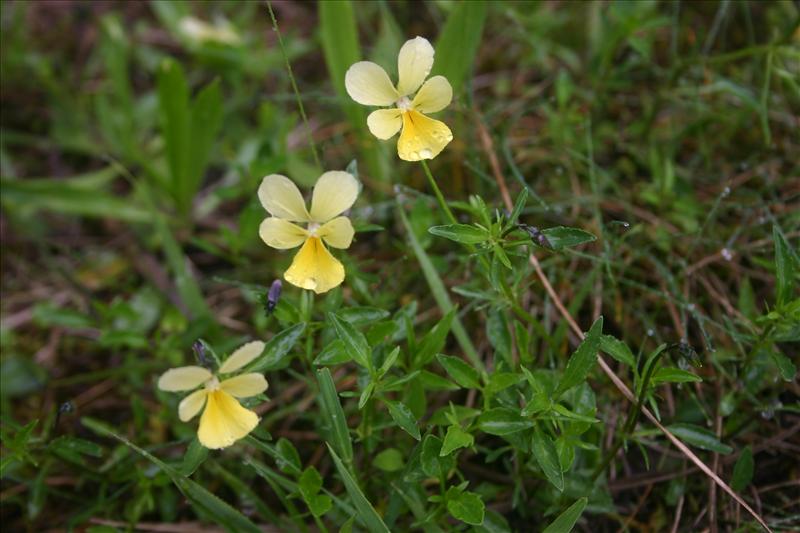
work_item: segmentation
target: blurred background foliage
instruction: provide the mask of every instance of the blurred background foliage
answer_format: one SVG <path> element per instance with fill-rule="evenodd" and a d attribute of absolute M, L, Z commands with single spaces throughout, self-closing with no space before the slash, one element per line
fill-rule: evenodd
<path fill-rule="evenodd" d="M 83 527 L 102 532 L 128 524 L 195 521 L 217 516 L 188 476 L 253 520 L 289 530 L 310 518 L 292 489 L 242 461 L 268 461 L 245 446 L 208 460 L 184 452 L 194 426 L 176 421 L 175 398 L 155 391 L 154 378 L 169 366 L 191 363 L 190 345 L 201 336 L 223 354 L 249 338 L 267 339 L 301 320 L 300 292 L 288 286 L 274 316 L 263 313 L 263 289 L 287 267 L 291 256 L 265 248 L 256 231 L 264 213 L 254 193 L 263 175 L 280 172 L 309 188 L 320 174 L 285 66 L 290 61 L 323 169 L 356 168 L 365 188 L 351 216 L 360 233 L 344 260 L 348 281 L 317 302 L 319 311 L 360 308 L 349 320 L 402 340 L 410 327 L 421 339 L 444 315 L 422 277 L 406 230 L 442 276 L 481 358 L 515 352 L 536 368 L 560 368 L 576 343 L 526 262 L 515 263 L 514 286 L 543 327 L 527 334 L 524 348 L 508 307 L 479 285 L 472 260 L 426 230 L 445 221 L 427 190 L 420 167 L 397 160 L 393 142 L 379 142 L 366 132 L 366 111 L 345 95 L 342 74 L 353 61 L 370 58 L 392 71 L 403 41 L 421 34 L 437 46 L 435 73 L 447 74 L 455 89 L 454 103 L 444 115 L 456 139 L 431 166 L 448 198 L 461 201 L 479 193 L 491 210 L 503 209 L 496 174 L 504 175 L 514 195 L 526 189 L 529 199 L 520 220 L 536 226 L 577 226 L 597 235 L 597 242 L 565 254 L 543 253 L 541 264 L 584 330 L 602 313 L 604 328 L 640 354 L 662 343 L 688 342 L 701 355 L 703 383 L 659 389 L 660 415 L 670 423 L 703 426 L 708 460 L 726 481 L 739 469 L 738 487 L 777 530 L 797 527 L 796 484 L 799 473 L 797 354 L 800 208 L 798 7 L 795 2 L 320 2 L 273 2 L 284 45 L 281 51 L 266 4 L 259 2 L 92 2 L 66 1 L 2 2 L 2 120 L 0 138 L 2 269 L 2 448 L 1 521 L 13 531 Z M 645 428 L 600 484 L 590 483 L 598 449 L 610 446 L 628 406 L 603 377 L 590 381 L 602 423 L 589 430 L 564 493 L 508 464 L 488 464 L 499 439 L 479 442 L 478 452 L 460 455 L 459 474 L 486 502 L 487 518 L 481 530 L 539 530 L 577 498 L 588 497 L 586 530 L 665 529 L 683 512 L 679 530 L 707 524 L 712 514 L 732 529 L 745 520 L 730 500 L 715 491 L 652 431 Z M 284 438 L 282 476 L 296 473 L 286 464 L 317 465 L 330 491 L 344 493 L 321 437 L 315 378 L 287 358 L 268 371 L 271 402 L 259 412 L 273 438 Z M 414 501 L 389 497 L 407 483 L 394 475 L 416 443 L 396 427 L 385 439 L 359 434 L 359 481 L 369 499 L 398 530 L 411 529 Z M 470 402 L 465 391 L 413 390 L 404 398 L 424 424 L 449 425 L 440 407 Z M 173 465 L 159 469 L 107 435 L 111 430 Z M 357 390 L 358 373 L 344 365 L 333 372 L 338 391 Z M 344 398 L 350 429 L 360 425 L 356 398 Z M 349 518 L 339 507 L 326 523 L 339 527 Z M 452 338 L 440 351 L 460 352 Z"/>

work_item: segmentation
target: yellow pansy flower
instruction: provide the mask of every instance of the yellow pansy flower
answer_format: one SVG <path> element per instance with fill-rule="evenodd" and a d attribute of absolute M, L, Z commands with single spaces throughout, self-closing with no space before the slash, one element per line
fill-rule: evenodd
<path fill-rule="evenodd" d="M 158 383 L 159 389 L 172 392 L 190 391 L 202 387 L 185 397 L 180 403 L 178 409 L 180 420 L 185 422 L 190 420 L 205 408 L 200 419 L 198 434 L 199 443 L 210 449 L 218 449 L 226 447 L 249 434 L 258 424 L 259 419 L 256 413 L 242 406 L 237 399 L 258 395 L 269 387 L 264 375 L 257 373 L 248 373 L 222 379 L 202 366 L 186 366 L 168 370 L 160 377 Z M 237 349 L 220 367 L 218 371 L 220 375 L 231 374 L 243 368 L 263 352 L 265 345 L 261 340 L 245 344 Z"/>
<path fill-rule="evenodd" d="M 399 52 L 398 63 L 399 80 L 397 86 L 393 86 L 385 70 L 373 62 L 364 61 L 356 63 L 349 68 L 345 77 L 346 91 L 355 101 L 364 105 L 390 107 L 372 112 L 368 117 L 367 124 L 372 134 L 383 140 L 389 139 L 402 129 L 397 146 L 399 158 L 409 161 L 415 161 L 435 158 L 453 138 L 451 130 L 442 122 L 429 118 L 426 114 L 440 111 L 450 104 L 452 97 L 452 87 L 444 76 L 435 76 L 425 81 L 432 68 L 435 52 L 429 41 L 419 36 L 406 42 Z"/>
<path fill-rule="evenodd" d="M 349 247 L 355 233 L 349 219 L 341 214 L 352 206 L 359 193 L 359 184 L 355 177 L 344 171 L 331 171 L 321 174 L 313 189 L 310 211 L 300 192 L 293 182 L 285 176 L 275 174 L 264 177 L 258 191 L 258 196 L 263 206 L 272 216 L 263 221 L 259 230 L 260 237 L 267 245 L 277 249 L 290 249 L 302 245 L 289 268 L 283 275 L 286 280 L 296 286 L 320 294 L 335 288 L 343 282 L 345 275 L 344 267 L 326 248 L 325 243 L 335 248 L 344 249 Z M 307 223 L 306 229 L 293 222 Z"/>

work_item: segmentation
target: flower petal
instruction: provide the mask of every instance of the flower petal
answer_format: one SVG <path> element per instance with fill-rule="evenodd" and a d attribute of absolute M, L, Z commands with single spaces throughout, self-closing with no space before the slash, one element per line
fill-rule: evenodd
<path fill-rule="evenodd" d="M 158 384 L 158 388 L 165 391 L 174 392 L 191 390 L 201 385 L 212 377 L 212 373 L 205 368 L 198 366 L 185 366 L 166 371 L 159 379 Z"/>
<path fill-rule="evenodd" d="M 229 373 L 234 372 L 242 368 L 251 362 L 264 351 L 265 343 L 261 341 L 253 341 L 243 345 L 233 352 L 224 362 L 219 369 L 219 373 Z"/>
<path fill-rule="evenodd" d="M 278 249 L 289 249 L 294 248 L 302 244 L 307 237 L 308 234 L 306 230 L 282 218 L 270 217 L 261 222 L 259 229 L 259 234 L 262 240 L 269 246 Z"/>
<path fill-rule="evenodd" d="M 345 276 L 344 267 L 337 259 L 332 256 L 318 237 L 310 237 L 296 255 L 290 268 L 285 272 L 284 276 L 287 281 L 298 287 L 314 291 L 318 294 L 326 292 L 342 283 Z"/>
<path fill-rule="evenodd" d="M 345 249 L 349 247 L 352 241 L 354 234 L 354 230 L 350 220 L 346 217 L 342 216 L 333 219 L 323 225 L 318 229 L 316 234 L 326 243 L 334 248 Z"/>
<path fill-rule="evenodd" d="M 248 373 L 224 380 L 220 384 L 220 389 L 238 398 L 244 398 L 257 395 L 267 390 L 268 386 L 267 381 L 263 375 L 258 373 Z"/>
<path fill-rule="evenodd" d="M 398 100 L 399 96 L 384 69 L 373 62 L 363 61 L 353 64 L 347 71 L 345 77 L 345 87 L 352 99 L 361 104 L 375 106 L 388 106 Z"/>
<path fill-rule="evenodd" d="M 314 187 L 311 204 L 311 217 L 314 222 L 323 223 L 328 221 L 350 208 L 355 201 L 359 193 L 359 183 L 351 174 L 341 171 L 329 171 L 321 175 Z"/>
<path fill-rule="evenodd" d="M 190 420 L 200 412 L 205 404 L 208 391 L 204 388 L 191 393 L 180 402 L 178 407 L 179 417 L 181 421 L 186 422 Z"/>
<path fill-rule="evenodd" d="M 308 221 L 309 217 L 303 197 L 294 183 L 287 177 L 275 174 L 264 177 L 258 191 L 258 196 L 264 208 L 273 216 L 291 221 Z"/>
<path fill-rule="evenodd" d="M 430 72 L 434 61 L 434 49 L 428 40 L 422 37 L 418 37 L 409 40 L 403 45 L 399 53 L 398 60 L 398 67 L 399 79 L 397 90 L 402 97 L 411 94 L 419 88 Z"/>
<path fill-rule="evenodd" d="M 218 449 L 226 447 L 250 433 L 257 426 L 259 419 L 255 413 L 241 406 L 238 401 L 225 391 L 219 389 L 207 394 L 207 405 L 201 417 L 198 432 L 199 441 L 204 446 L 211 449 Z"/>
<path fill-rule="evenodd" d="M 371 133 L 379 139 L 386 140 L 394 136 L 399 131 L 402 126 L 401 111 L 398 109 L 381 109 L 371 112 L 367 119 L 367 124 Z"/>
<path fill-rule="evenodd" d="M 450 129 L 442 122 L 429 118 L 413 109 L 403 114 L 403 129 L 398 141 L 398 154 L 401 159 L 408 161 L 416 161 L 424 159 L 431 159 L 437 156 L 453 138 Z"/>
<path fill-rule="evenodd" d="M 452 88 L 448 80 L 443 76 L 434 76 L 426 81 L 419 90 L 412 102 L 413 108 L 422 113 L 433 113 L 441 110 L 448 106 L 452 100 Z"/>

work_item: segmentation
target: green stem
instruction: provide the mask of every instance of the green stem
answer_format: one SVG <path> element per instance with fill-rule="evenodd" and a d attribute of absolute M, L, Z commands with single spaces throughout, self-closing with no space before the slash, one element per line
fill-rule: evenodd
<path fill-rule="evenodd" d="M 457 220 L 447 204 L 438 185 L 429 168 L 425 160 L 420 160 L 421 163 L 427 177 L 430 185 L 434 192 L 440 206 L 446 214 L 448 219 L 451 224 L 456 224 Z"/>
<path fill-rule="evenodd" d="M 297 102 L 301 116 L 307 130 L 308 138 L 316 165 L 321 172 L 322 169 L 321 162 L 317 151 L 312 132 L 304 107 L 296 81 L 294 77 L 289 58 L 286 52 L 282 38 L 275 15 L 272 8 L 271 2 L 267 0 L 267 6 L 271 17 L 273 28 L 277 36 L 278 41 L 288 74 Z"/>

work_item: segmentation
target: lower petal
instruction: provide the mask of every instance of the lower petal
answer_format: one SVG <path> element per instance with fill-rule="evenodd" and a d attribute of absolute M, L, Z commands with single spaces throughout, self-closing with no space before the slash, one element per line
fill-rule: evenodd
<path fill-rule="evenodd" d="M 201 444 L 210 449 L 220 449 L 231 445 L 238 440 L 246 436 L 257 426 L 259 419 L 255 413 L 241 406 L 237 400 L 223 390 L 216 390 L 207 394 L 207 405 L 201 417 L 198 433 L 198 438 Z"/>
<path fill-rule="evenodd" d="M 334 288 L 343 282 L 345 274 L 343 265 L 334 257 L 330 253 L 318 237 L 309 237 L 296 255 L 291 265 L 284 275 L 286 280 L 296 286 L 304 289 L 311 290 L 318 294 L 326 292 Z"/>
<path fill-rule="evenodd" d="M 416 161 L 435 158 L 453 138 L 451 130 L 442 122 L 432 119 L 414 110 L 403 113 L 403 128 L 398 143 L 398 154 L 401 159 L 408 161 Z"/>

